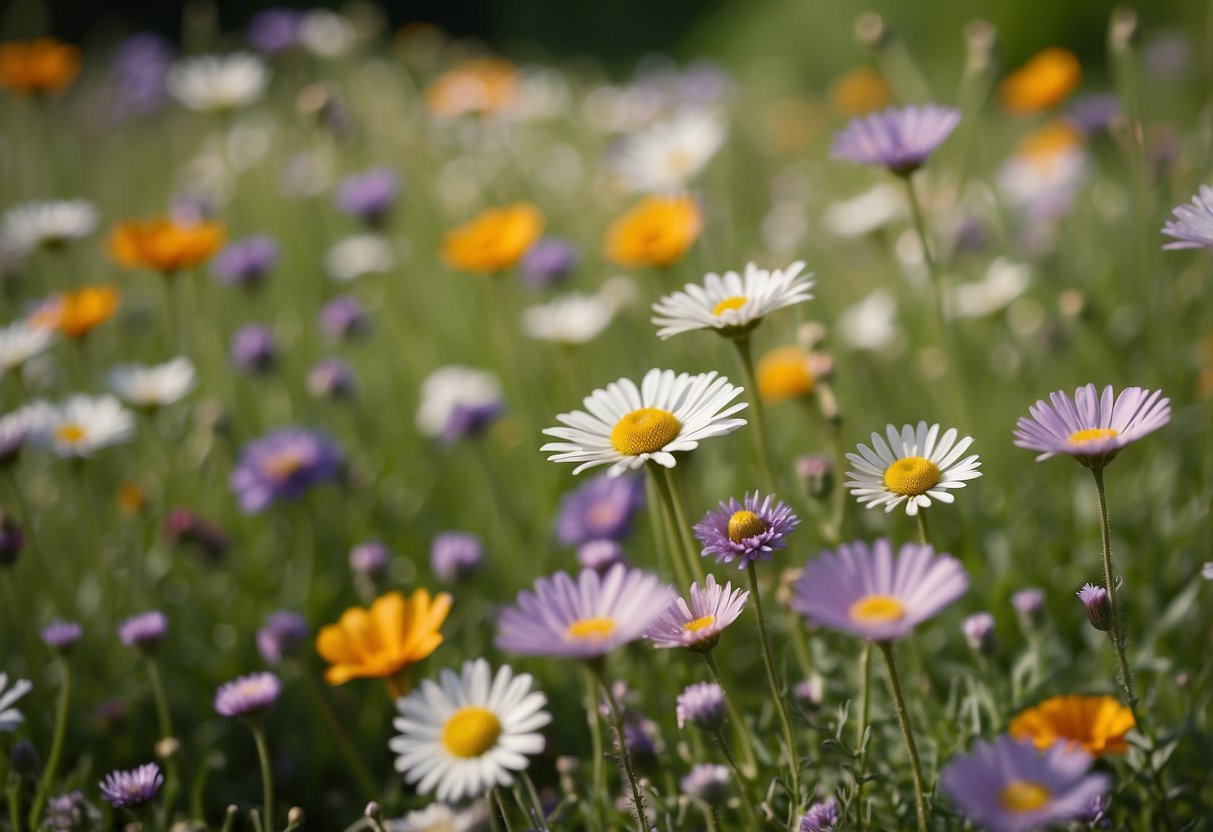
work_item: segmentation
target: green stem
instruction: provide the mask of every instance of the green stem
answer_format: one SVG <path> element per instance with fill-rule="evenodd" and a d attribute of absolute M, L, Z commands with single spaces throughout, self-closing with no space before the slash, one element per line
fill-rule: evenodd
<path fill-rule="evenodd" d="M 653 463 L 650 467 L 658 487 L 669 523 L 681 545 L 682 555 L 691 576 L 702 585 L 706 577 L 699 554 L 691 533 L 691 527 L 687 520 L 680 486 L 675 472 Z"/>
<path fill-rule="evenodd" d="M 855 802 L 856 806 L 856 822 L 860 832 L 864 832 L 867 824 L 862 799 L 866 775 L 867 753 L 865 738 L 868 728 L 870 712 L 871 648 L 871 643 L 865 641 L 861 655 L 861 690 L 859 723 L 857 727 L 856 744 L 859 755 Z"/>
<path fill-rule="evenodd" d="M 926 511 L 920 507 L 915 516 L 919 535 L 919 542 L 923 545 L 929 545 L 929 531 L 926 516 Z"/>
<path fill-rule="evenodd" d="M 624 713 L 616 699 L 605 676 L 602 662 L 591 665 L 602 689 L 612 717 L 616 742 L 621 763 L 631 791 L 633 806 L 636 816 L 638 832 L 651 832 L 644 806 L 644 801 L 628 749 L 624 727 Z"/>
<path fill-rule="evenodd" d="M 250 727 L 256 745 L 262 778 L 264 823 L 266 832 L 273 832 L 274 827 L 273 802 L 273 782 L 272 771 L 268 748 L 263 727 L 259 724 L 250 721 Z"/>
<path fill-rule="evenodd" d="M 938 266 L 930 248 L 924 215 L 911 175 L 900 176 L 904 183 L 916 233 L 919 239 L 923 255 L 923 261 L 928 271 L 942 340 L 947 341 L 947 325 L 944 310 L 944 302 L 942 281 Z"/>
<path fill-rule="evenodd" d="M 771 458 L 765 419 L 765 410 L 758 388 L 753 362 L 750 336 L 748 334 L 732 339 L 738 354 L 745 382 L 750 394 L 750 414 L 754 430 L 755 443 L 765 487 L 768 493 L 775 493 L 777 489 L 777 482 L 771 463 Z"/>
<path fill-rule="evenodd" d="M 748 778 L 743 774 L 729 749 L 723 733 L 716 731 L 715 736 L 723 754 L 737 781 L 738 789 L 741 795 L 741 802 L 748 829 L 757 830 L 761 828 L 753 805 L 750 797 L 746 782 Z"/>
<path fill-rule="evenodd" d="M 714 679 L 723 691 L 729 718 L 734 723 L 736 736 L 739 744 L 742 761 L 740 768 L 740 774 L 746 782 L 752 780 L 757 772 L 757 763 L 750 729 L 736 705 L 725 684 L 720 669 L 713 652 L 709 650 L 702 654 Z"/>
<path fill-rule="evenodd" d="M 160 739 L 166 739 L 174 737 L 171 723 L 171 718 L 161 677 L 155 659 L 149 656 L 146 661 L 146 666 L 154 702 Z"/>
<path fill-rule="evenodd" d="M 658 494 L 661 503 L 660 546 L 671 566 L 680 587 L 689 587 L 692 583 L 689 568 L 673 516 L 671 498 L 664 480 L 664 475 L 653 469 L 657 466 L 650 466 L 650 480 Z"/>
<path fill-rule="evenodd" d="M 890 691 L 893 698 L 899 725 L 907 750 L 911 765 L 915 794 L 915 805 L 919 832 L 928 832 L 928 814 L 920 760 L 909 722 L 908 715 L 895 663 L 892 644 L 888 642 L 877 642 L 886 662 Z"/>
<path fill-rule="evenodd" d="M 845 509 L 846 489 L 844 485 L 846 478 L 845 474 L 848 466 L 845 448 L 843 441 L 841 418 L 829 420 L 830 430 L 830 438 L 833 451 L 835 468 L 833 490 L 831 497 L 831 513 L 829 527 L 833 538 L 830 542 L 836 545 L 842 542 L 842 528 Z"/>
<path fill-rule="evenodd" d="M 781 687 L 778 683 L 773 663 L 760 591 L 754 561 L 747 563 L 747 572 L 751 588 L 751 594 L 758 623 L 761 652 L 769 684 L 783 732 L 785 749 L 791 777 L 791 805 L 796 816 L 802 813 L 801 802 L 799 760 L 790 718 Z"/>
<path fill-rule="evenodd" d="M 492 801 L 494 805 L 490 807 L 490 811 L 493 812 L 500 822 L 504 832 L 512 832 L 512 827 L 508 817 L 508 812 L 501 795 L 501 789 L 495 786 L 491 791 Z"/>
<path fill-rule="evenodd" d="M 12 832 L 22 832 L 20 813 L 20 780 L 15 776 L 10 775 L 10 781 L 6 789 L 6 801 L 8 805 L 10 825 Z"/>
<path fill-rule="evenodd" d="M 540 827 L 541 832 L 549 832 L 549 828 L 544 810 L 543 805 L 535 785 L 530 776 L 528 771 L 524 769 L 521 774 L 521 778 L 526 789 L 530 801 L 534 809 L 536 819 L 540 823 Z"/>
<path fill-rule="evenodd" d="M 592 669 L 587 666 L 585 677 L 586 700 L 585 705 L 591 738 L 592 768 L 592 797 L 587 803 L 591 806 L 587 820 L 592 820 L 591 827 L 595 829 L 602 829 L 602 819 L 608 804 L 608 798 L 605 777 L 604 752 L 600 720 L 597 704 L 595 675 Z"/>
<path fill-rule="evenodd" d="M 301 674 L 305 680 L 305 684 L 314 703 L 335 739 L 349 767 L 368 801 L 376 798 L 378 791 L 376 784 L 357 748 L 352 741 L 342 722 L 337 716 L 312 675 L 303 667 Z"/>
<path fill-rule="evenodd" d="M 58 767 L 62 754 L 66 731 L 71 684 L 70 664 L 60 655 L 58 662 L 61 672 L 61 686 L 57 703 L 56 719 L 50 754 L 42 773 L 29 815 L 29 826 L 31 830 L 37 827 Z"/>

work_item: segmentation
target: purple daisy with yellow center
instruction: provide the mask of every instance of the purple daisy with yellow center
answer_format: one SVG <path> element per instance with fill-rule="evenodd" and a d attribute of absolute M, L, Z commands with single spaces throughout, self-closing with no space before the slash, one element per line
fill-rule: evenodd
<path fill-rule="evenodd" d="M 694 528 L 695 535 L 704 545 L 701 555 L 705 556 L 714 555 L 717 563 L 729 564 L 737 562 L 738 568 L 744 569 L 752 562 L 770 560 L 774 550 L 786 547 L 787 537 L 800 521 L 788 506 L 771 495 L 763 497 L 757 491 L 745 496 L 744 501 L 740 503 L 733 498 L 721 502 L 717 510 L 709 511 Z"/>

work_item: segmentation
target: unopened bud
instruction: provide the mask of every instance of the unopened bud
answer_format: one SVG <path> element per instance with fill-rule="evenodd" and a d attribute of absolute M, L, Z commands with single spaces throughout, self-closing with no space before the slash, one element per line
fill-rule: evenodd
<path fill-rule="evenodd" d="M 1105 632 L 1112 632 L 1114 624 L 1112 610 L 1109 596 L 1105 588 L 1088 583 L 1083 586 L 1077 594 L 1083 605 L 1089 621 L 1095 629 Z"/>
<path fill-rule="evenodd" d="M 20 776 L 32 776 L 37 773 L 41 765 L 40 757 L 35 747 L 29 741 L 21 740 L 14 744 L 10 753 L 10 761 L 13 771 Z"/>
<path fill-rule="evenodd" d="M 302 825 L 305 820 L 305 814 L 301 807 L 295 806 L 288 811 L 287 816 L 288 825 L 294 827 Z"/>
<path fill-rule="evenodd" d="M 817 455 L 804 455 L 797 458 L 795 465 L 797 476 L 803 484 L 809 496 L 815 499 L 824 499 L 832 492 L 834 484 L 834 475 L 832 463 L 826 457 Z"/>
<path fill-rule="evenodd" d="M 155 746 L 155 754 L 160 758 L 166 760 L 173 758 L 180 751 L 181 745 L 178 739 L 171 737 L 165 737 L 158 741 Z"/>
<path fill-rule="evenodd" d="M 885 47 L 891 39 L 891 33 L 881 15 L 876 12 L 865 12 L 856 19 L 854 26 L 854 35 L 861 46 L 874 50 L 879 50 Z"/>
<path fill-rule="evenodd" d="M 980 655 L 987 656 L 992 654 L 996 651 L 995 630 L 995 622 L 993 616 L 987 612 L 980 612 L 963 619 L 962 628 L 967 642 L 971 650 Z"/>
<path fill-rule="evenodd" d="M 1109 43 L 1113 51 L 1122 52 L 1128 49 L 1137 39 L 1139 32 L 1139 20 L 1135 10 L 1125 7 L 1114 9 L 1111 17 L 1109 33 Z"/>
<path fill-rule="evenodd" d="M 1021 628 L 1026 632 L 1030 633 L 1039 630 L 1044 620 L 1044 592 L 1037 588 L 1027 588 L 1014 593 L 1011 598 L 1011 602 L 1016 612 Z"/>
<path fill-rule="evenodd" d="M 368 818 L 377 818 L 381 811 L 380 805 L 377 801 L 373 801 L 368 802 L 364 810 L 364 816 Z"/>

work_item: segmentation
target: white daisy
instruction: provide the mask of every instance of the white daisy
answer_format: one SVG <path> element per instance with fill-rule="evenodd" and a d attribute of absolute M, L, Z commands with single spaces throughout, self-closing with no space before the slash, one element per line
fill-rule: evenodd
<path fill-rule="evenodd" d="M 505 406 L 504 395 L 500 381 L 497 376 L 489 372 L 462 365 L 448 365 L 432 372 L 422 384 L 420 395 L 421 400 L 416 417 L 417 426 L 425 435 L 450 441 L 481 431 L 502 413 Z"/>
<path fill-rule="evenodd" d="M 981 280 L 950 286 L 947 291 L 944 304 L 948 317 L 956 319 L 977 318 L 991 315 L 1007 307 L 1028 288 L 1031 278 L 1031 269 L 1025 264 L 1012 262 L 1000 257 L 992 262 Z"/>
<path fill-rule="evenodd" d="M 707 274 L 703 285 L 687 284 L 683 290 L 663 297 L 652 308 L 655 315 L 651 322 L 661 327 L 657 334 L 662 339 L 698 329 L 715 329 L 727 335 L 741 334 L 756 326 L 764 316 L 780 309 L 809 300 L 813 297 L 810 291 L 814 283 L 812 274 L 801 274 L 805 262 L 796 261 L 784 269 L 769 271 L 748 262 L 744 276 L 730 270 L 722 276 L 714 273 Z"/>
<path fill-rule="evenodd" d="M 439 801 L 447 802 L 480 795 L 496 785 L 508 786 L 514 781 L 511 772 L 524 770 L 529 764 L 526 755 L 540 754 L 546 743 L 538 730 L 551 722 L 543 693 L 532 690 L 533 680 L 529 674 L 515 674 L 509 666 L 501 666 L 494 675 L 484 658 L 464 663 L 461 673 L 445 668 L 440 675 L 440 685 L 426 679 L 416 691 L 396 701 L 401 715 L 392 723 L 402 733 L 389 742 L 390 749 L 399 755 L 394 766 L 422 795 L 434 791 Z"/>
<path fill-rule="evenodd" d="M 587 343 L 601 334 L 614 318 L 617 308 L 614 302 L 601 294 L 589 294 L 573 292 L 556 297 L 546 304 L 528 307 L 523 313 L 523 328 L 527 335 L 535 339 L 551 341 L 567 345 L 577 345 Z"/>
<path fill-rule="evenodd" d="M 668 468 L 676 466 L 675 452 L 695 450 L 701 439 L 728 434 L 747 423 L 745 419 L 728 418 L 748 406 L 746 402 L 731 404 L 744 390 L 714 372 L 695 375 L 653 368 L 646 374 L 639 387 L 631 379 L 623 378 L 595 391 L 582 401 L 586 410 L 559 414 L 555 418 L 565 426 L 544 429 L 543 433 L 564 441 L 547 443 L 539 450 L 553 453 L 549 461 L 579 463 L 573 474 L 600 465 L 610 465 L 609 477 L 639 468 L 649 460 Z"/>
<path fill-rule="evenodd" d="M 705 167 L 723 144 L 727 132 L 725 122 L 717 113 L 701 110 L 687 110 L 630 137 L 620 150 L 615 169 L 624 186 L 634 192 L 668 192 L 680 190 Z"/>
<path fill-rule="evenodd" d="M 201 112 L 225 112 L 244 107 L 257 101 L 263 94 L 269 82 L 270 73 L 264 62 L 253 54 L 242 52 L 226 55 L 209 55 L 184 59 L 174 64 L 170 70 L 167 81 L 168 91 L 187 108 Z"/>
<path fill-rule="evenodd" d="M 339 282 L 349 282 L 365 275 L 388 273 L 394 266 L 394 256 L 390 242 L 380 235 L 369 233 L 348 237 L 336 243 L 330 248 L 325 257 L 325 268 L 330 277 Z"/>
<path fill-rule="evenodd" d="M 385 820 L 383 825 L 385 832 L 471 832 L 482 827 L 488 816 L 485 806 L 482 802 L 476 802 L 467 808 L 460 810 L 442 803 L 434 803 L 422 810 L 409 812 L 400 818 Z"/>
<path fill-rule="evenodd" d="M 185 356 L 179 356 L 166 363 L 154 366 L 128 364 L 116 366 L 110 373 L 108 379 L 109 387 L 122 399 L 132 406 L 149 409 L 170 405 L 180 401 L 196 387 L 196 373 L 193 363 Z"/>
<path fill-rule="evenodd" d="M 10 689 L 8 686 L 8 677 L 6 673 L 0 673 L 0 732 L 12 733 L 24 722 L 24 715 L 14 706 L 15 702 L 32 689 L 32 684 L 28 680 L 22 679 L 16 680 Z"/>
<path fill-rule="evenodd" d="M 32 326 L 24 320 L 19 320 L 0 328 L 0 370 L 7 371 L 13 370 L 47 349 L 54 339 L 55 331 L 49 328 Z"/>
<path fill-rule="evenodd" d="M 892 295 L 886 289 L 880 288 L 858 302 L 844 309 L 836 320 L 836 328 L 843 342 L 855 350 L 880 350 L 892 344 L 901 333 L 897 323 L 897 305 Z"/>
<path fill-rule="evenodd" d="M 78 199 L 31 202 L 19 205 L 7 211 L 0 226 L 0 250 L 17 257 L 23 257 L 39 248 L 57 248 L 89 235 L 96 229 L 98 222 L 97 210 L 88 201 Z"/>
<path fill-rule="evenodd" d="M 827 209 L 823 218 L 825 226 L 836 235 L 842 237 L 853 237 L 865 235 L 877 230 L 907 213 L 903 190 L 886 181 L 852 198 L 832 203 Z"/>
<path fill-rule="evenodd" d="M 357 41 L 357 32 L 350 20 L 339 14 L 323 9 L 314 9 L 304 14 L 299 25 L 299 42 L 309 53 L 318 57 L 329 59 L 338 58 L 349 53 Z"/>
<path fill-rule="evenodd" d="M 35 441 L 63 458 L 83 458 L 100 449 L 129 441 L 135 432 L 135 422 L 131 413 L 122 407 L 118 399 L 110 395 L 94 397 L 78 393 L 57 406 L 46 402 L 37 402 L 28 407 Z"/>
<path fill-rule="evenodd" d="M 857 453 L 845 454 L 856 470 L 846 471 L 850 479 L 845 484 L 856 498 L 868 508 L 884 505 L 887 513 L 905 501 L 907 515 L 915 516 L 921 508 L 928 508 L 935 499 L 949 504 L 955 500 L 949 490 L 965 487 L 965 482 L 981 476 L 977 454 L 959 459 L 972 442 L 972 438 L 967 436 L 957 441 L 958 431 L 952 427 L 939 436 L 940 425 L 920 421 L 917 426 L 905 424 L 899 433 L 894 425 L 887 425 L 887 441 L 877 433 L 871 434 L 872 448 L 860 443 Z"/>

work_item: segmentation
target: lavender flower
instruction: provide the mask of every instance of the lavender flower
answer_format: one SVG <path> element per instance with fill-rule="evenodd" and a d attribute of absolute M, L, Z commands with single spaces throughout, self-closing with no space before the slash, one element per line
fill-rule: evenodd
<path fill-rule="evenodd" d="M 302 13 L 293 9 L 274 7 L 259 12 L 253 16 L 248 25 L 247 36 L 250 45 L 259 52 L 271 55 L 283 52 L 297 45 L 299 41 L 299 30 L 303 17 Z"/>
<path fill-rule="evenodd" d="M 1136 387 L 1126 388 L 1117 396 L 1110 384 L 1099 395 L 1093 383 L 1075 390 L 1073 400 L 1061 390 L 1050 394 L 1050 403 L 1040 400 L 1029 409 L 1030 417 L 1020 417 L 1014 435 L 1014 444 L 1019 447 L 1039 451 L 1038 462 L 1059 454 L 1072 456 L 1089 468 L 1098 469 L 1111 462 L 1124 447 L 1167 424 L 1171 415 L 1170 401 L 1159 392 Z"/>
<path fill-rule="evenodd" d="M 997 644 L 995 640 L 995 621 L 991 613 L 982 611 L 966 617 L 962 622 L 962 630 L 969 648 L 979 655 L 990 655 L 995 652 Z"/>
<path fill-rule="evenodd" d="M 160 790 L 164 780 L 159 768 L 155 763 L 148 763 L 129 771 L 114 771 L 107 775 L 99 784 L 102 797 L 115 808 L 136 808 L 141 807 L 152 801 Z"/>
<path fill-rule="evenodd" d="M 125 40 L 115 52 L 111 67 L 113 88 L 115 96 L 114 113 L 119 118 L 148 115 L 161 109 L 168 99 L 167 78 L 176 53 L 171 43 L 159 35 L 151 33 L 139 33 Z"/>
<path fill-rule="evenodd" d="M 760 500 L 759 492 L 745 495 L 743 504 L 733 498 L 719 504 L 719 510 L 708 512 L 694 528 L 695 535 L 704 545 L 702 556 L 715 555 L 717 563 L 730 564 L 736 561 L 739 568 L 744 569 L 752 562 L 771 560 L 773 550 L 786 548 L 788 534 L 800 523 L 789 507 L 769 494 Z"/>
<path fill-rule="evenodd" d="M 362 173 L 349 176 L 339 183 L 336 195 L 337 206 L 343 212 L 360 220 L 372 228 L 379 228 L 384 224 L 397 199 L 399 190 L 399 180 L 394 172 L 385 168 L 375 168 Z"/>
<path fill-rule="evenodd" d="M 270 614 L 261 628 L 257 631 L 256 640 L 259 653 L 268 664 L 277 665 L 297 652 L 305 643 L 309 635 L 309 628 L 305 620 L 296 613 L 280 609 Z"/>
<path fill-rule="evenodd" d="M 362 304 L 351 295 L 339 295 L 328 302 L 321 310 L 319 317 L 319 325 L 323 332 L 334 340 L 347 340 L 366 334 L 369 330 L 368 316 Z"/>
<path fill-rule="evenodd" d="M 391 557 L 391 552 L 383 542 L 377 539 L 372 539 L 354 546 L 350 549 L 348 557 L 350 567 L 353 573 L 372 576 L 382 574 L 387 570 Z"/>
<path fill-rule="evenodd" d="M 720 587 L 713 575 L 708 575 L 703 589 L 695 582 L 690 589 L 690 603 L 680 597 L 674 599 L 644 633 L 659 648 L 683 647 L 698 652 L 707 652 L 715 647 L 723 631 L 740 616 L 750 593 L 741 589 L 734 590 L 730 582 Z"/>
<path fill-rule="evenodd" d="M 731 773 L 728 766 L 704 763 L 695 765 L 680 781 L 680 786 L 683 793 L 710 806 L 720 806 L 726 801 L 731 780 Z"/>
<path fill-rule="evenodd" d="M 230 488 L 236 493 L 242 510 L 247 513 L 259 513 L 276 501 L 297 499 L 314 486 L 339 479 L 343 470 L 344 460 L 340 447 L 324 434 L 299 428 L 289 427 L 276 430 L 246 444 L 229 479 Z"/>
<path fill-rule="evenodd" d="M 1038 630 L 1043 622 L 1044 612 L 1044 592 L 1037 588 L 1026 588 L 1013 594 L 1010 601 L 1016 612 L 1021 628 L 1028 632 Z"/>
<path fill-rule="evenodd" d="M 168 629 L 168 618 L 162 611 L 149 611 L 128 618 L 121 623 L 117 630 L 120 639 L 125 646 L 147 651 L 154 650 L 163 641 Z"/>
<path fill-rule="evenodd" d="M 614 540 L 602 539 L 588 540 L 577 548 L 577 560 L 582 567 L 593 569 L 600 573 L 604 573 L 616 564 L 629 564 L 628 558 L 621 544 Z"/>
<path fill-rule="evenodd" d="M 47 802 L 47 809 L 43 828 L 49 832 L 82 832 L 87 829 L 95 828 L 100 821 L 96 809 L 88 804 L 81 792 L 75 791 L 50 797 Z"/>
<path fill-rule="evenodd" d="M 812 803 L 801 820 L 799 827 L 799 832 L 834 832 L 840 819 L 838 804 L 836 798 L 830 797 L 824 800 Z"/>
<path fill-rule="evenodd" d="M 259 672 L 244 676 L 223 685 L 217 690 L 214 701 L 214 707 L 217 713 L 226 717 L 246 717 L 261 715 L 274 704 L 281 692 L 281 682 L 273 673 Z"/>
<path fill-rule="evenodd" d="M 1092 627 L 1103 632 L 1112 632 L 1114 625 L 1113 614 L 1109 596 L 1107 590 L 1103 587 L 1088 583 L 1083 585 L 1077 593 Z"/>
<path fill-rule="evenodd" d="M 344 361 L 338 358 L 326 358 L 318 361 L 309 371 L 306 381 L 306 386 L 309 394 L 318 399 L 343 400 L 353 397 L 357 386 L 352 368 Z"/>
<path fill-rule="evenodd" d="M 525 284 L 533 288 L 544 288 L 553 286 L 562 282 L 576 269 L 578 262 L 577 250 L 567 241 L 555 238 L 544 238 L 534 243 L 525 253 L 518 266 L 520 277 Z"/>
<path fill-rule="evenodd" d="M 640 476 L 626 475 L 613 478 L 603 474 L 595 476 L 563 497 L 555 521 L 556 538 L 562 545 L 576 546 L 591 540 L 619 540 L 630 534 L 634 518 L 645 502 L 643 480 Z"/>
<path fill-rule="evenodd" d="M 271 270 L 277 265 L 279 258 L 279 248 L 274 239 L 266 235 L 254 235 L 232 242 L 216 255 L 212 263 L 212 273 L 219 282 L 227 285 L 250 289 L 259 287 L 265 280 Z"/>
<path fill-rule="evenodd" d="M 1086 137 L 1106 132 L 1112 123 L 1121 113 L 1118 96 L 1113 93 L 1098 93 L 1079 97 L 1072 102 L 1069 109 L 1068 118 Z"/>
<path fill-rule="evenodd" d="M 799 682 L 793 687 L 793 694 L 798 703 L 804 708 L 808 710 L 814 709 L 820 706 L 824 700 L 824 679 L 820 674 L 814 673 L 809 677 Z"/>
<path fill-rule="evenodd" d="M 464 580 L 471 576 L 481 565 L 484 555 L 483 543 L 479 537 L 473 534 L 461 532 L 446 532 L 436 536 L 432 542 L 430 556 L 431 570 L 438 579 L 445 582 L 455 582 Z"/>
<path fill-rule="evenodd" d="M 45 644 L 60 653 L 68 653 L 82 635 L 82 628 L 79 623 L 65 620 L 55 620 L 42 630 L 41 637 Z"/>
<path fill-rule="evenodd" d="M 1213 249 L 1213 186 L 1201 185 L 1197 195 L 1192 198 L 1191 205 L 1181 205 L 1173 209 L 1174 219 L 1167 222 L 1162 229 L 1163 234 L 1175 238 L 1177 242 L 1170 242 L 1163 246 L 1164 250 L 1199 248 Z"/>
<path fill-rule="evenodd" d="M 690 685 L 679 694 L 676 701 L 676 717 L 679 728 L 683 728 L 689 722 L 707 731 L 719 731 L 725 722 L 726 703 L 723 689 L 716 682 L 704 682 Z"/>
<path fill-rule="evenodd" d="M 890 107 L 884 111 L 852 120 L 844 130 L 835 135 L 831 149 L 831 156 L 866 164 L 883 166 L 896 175 L 907 176 L 919 168 L 936 148 L 949 136 L 960 122 L 961 114 L 959 110 L 930 103 L 923 106 Z"/>
<path fill-rule="evenodd" d="M 417 425 L 424 434 L 449 444 L 464 438 L 479 436 L 505 412 L 505 402 L 499 379 L 492 373 L 460 365 L 449 365 L 433 372 L 423 382 L 421 390 L 421 402 L 416 415 Z"/>
<path fill-rule="evenodd" d="M 269 372 L 275 365 L 277 358 L 277 349 L 272 331 L 267 327 L 256 324 L 249 324 L 240 328 L 232 337 L 229 353 L 232 362 L 237 368 L 253 374 L 263 374 Z"/>

